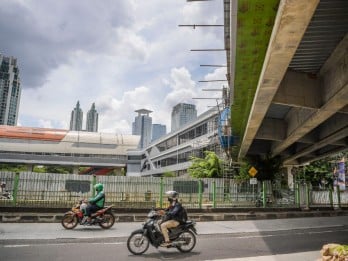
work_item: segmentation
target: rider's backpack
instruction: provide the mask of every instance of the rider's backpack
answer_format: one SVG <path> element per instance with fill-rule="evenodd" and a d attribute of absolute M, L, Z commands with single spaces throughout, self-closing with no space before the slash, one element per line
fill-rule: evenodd
<path fill-rule="evenodd" d="M 186 223 L 188 219 L 187 212 L 185 208 L 183 206 L 181 209 L 180 218 L 182 222 L 182 223 Z"/>

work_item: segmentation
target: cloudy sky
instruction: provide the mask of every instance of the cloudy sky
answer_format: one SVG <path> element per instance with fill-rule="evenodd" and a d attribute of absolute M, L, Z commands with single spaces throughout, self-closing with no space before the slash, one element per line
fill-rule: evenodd
<path fill-rule="evenodd" d="M 184 0 L 6 0 L 0 0 L 0 51 L 3 55 L 16 57 L 19 63 L 22 91 L 18 125 L 23 126 L 68 129 L 71 112 L 79 100 L 84 116 L 84 129 L 86 114 L 94 101 L 99 115 L 99 132 L 131 134 L 131 125 L 136 115 L 135 110 L 144 108 L 152 110 L 153 123 L 165 124 L 169 133 L 172 107 L 181 102 L 197 104 L 198 115 L 216 104 L 216 100 L 191 99 L 205 97 L 221 97 L 221 92 L 201 91 L 205 88 L 221 88 L 223 83 L 200 83 L 199 80 L 225 79 L 226 68 L 202 67 L 201 64 L 226 64 L 226 52 L 192 52 L 191 49 L 224 48 L 223 27 L 178 27 L 184 24 L 223 24 L 223 1 L 189 2 Z"/>

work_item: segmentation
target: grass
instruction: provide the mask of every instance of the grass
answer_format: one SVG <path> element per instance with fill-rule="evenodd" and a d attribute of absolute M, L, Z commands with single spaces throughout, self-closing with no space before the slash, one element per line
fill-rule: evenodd
<path fill-rule="evenodd" d="M 278 9 L 279 0 L 238 0 L 236 52 L 236 57 L 234 93 L 234 101 L 232 101 L 231 114 L 231 122 L 233 135 L 239 136 L 241 141 L 244 134 L 248 118 L 253 101 L 264 60 L 267 48 L 272 31 L 276 14 Z"/>

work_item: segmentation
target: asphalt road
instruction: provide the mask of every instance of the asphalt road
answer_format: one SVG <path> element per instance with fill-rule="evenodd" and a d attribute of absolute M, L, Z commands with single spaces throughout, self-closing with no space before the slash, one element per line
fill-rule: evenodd
<path fill-rule="evenodd" d="M 196 247 L 191 253 L 183 254 L 174 249 L 167 249 L 150 247 L 148 251 L 141 256 L 134 256 L 129 253 L 126 246 L 127 237 L 132 230 L 139 227 L 141 223 L 119 223 L 109 230 L 105 230 L 95 227 L 80 227 L 71 231 L 64 230 L 59 224 L 28 224 L 0 223 L 0 260 L 114 260 L 200 260 L 213 260 L 239 258 L 234 260 L 316 260 L 319 256 L 319 252 L 323 244 L 334 242 L 344 244 L 348 243 L 348 222 L 346 217 L 330 217 L 326 218 L 303 218 L 289 219 L 224 222 L 201 222 L 196 225 L 199 233 Z"/>

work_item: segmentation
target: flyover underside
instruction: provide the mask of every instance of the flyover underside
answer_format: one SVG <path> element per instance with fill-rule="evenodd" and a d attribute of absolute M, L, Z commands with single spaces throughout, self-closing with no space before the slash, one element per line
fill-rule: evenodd
<path fill-rule="evenodd" d="M 239 152 L 239 159 L 246 156 L 268 154 L 281 156 L 285 164 L 296 165 L 317 159 L 348 149 L 348 36 L 347 32 L 348 16 L 348 1 L 320 1 L 316 0 L 304 1 L 298 0 L 296 1 L 281 1 L 261 74 Z M 325 37 L 326 31 L 331 37 Z"/>

